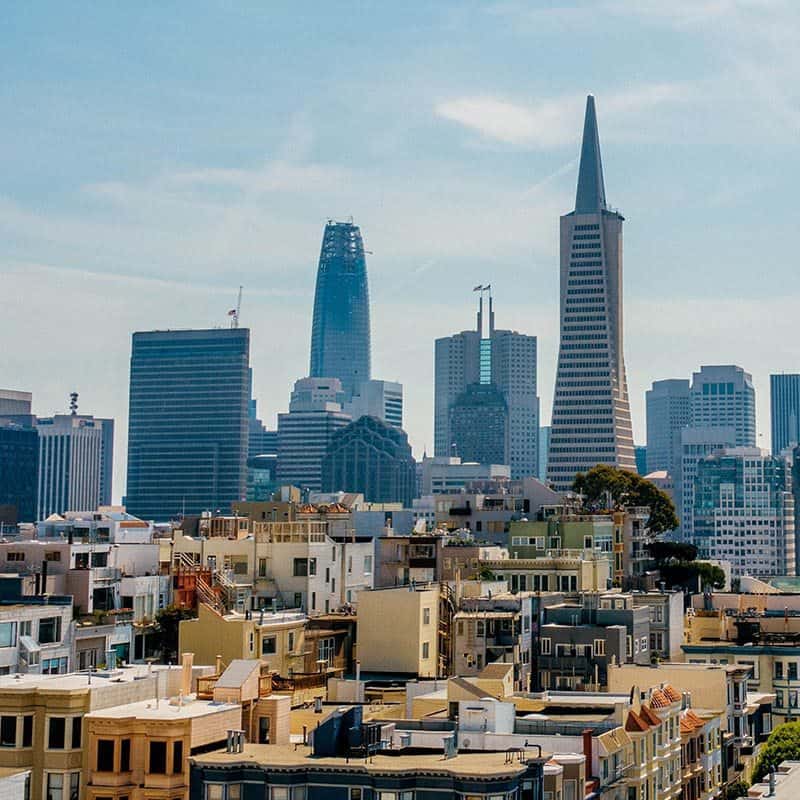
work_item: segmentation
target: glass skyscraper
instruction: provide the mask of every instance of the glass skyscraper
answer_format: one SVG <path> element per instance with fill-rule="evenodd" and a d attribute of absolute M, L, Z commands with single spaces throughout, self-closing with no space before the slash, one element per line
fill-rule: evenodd
<path fill-rule="evenodd" d="M 351 398 L 359 384 L 370 379 L 371 367 L 369 293 L 363 242 L 359 227 L 350 222 L 328 221 L 325 228 L 318 267 L 311 338 L 310 377 L 336 378 L 340 379 L 346 400 Z"/>
<path fill-rule="evenodd" d="M 800 444 L 800 374 L 771 374 L 770 379 L 771 413 L 771 442 L 773 454 L 777 455 L 788 447 Z"/>
<path fill-rule="evenodd" d="M 607 204 L 605 192 L 594 98 L 590 95 L 587 99 L 575 209 L 560 218 L 560 342 L 548 458 L 548 480 L 557 492 L 570 489 L 576 473 L 586 471 L 600 463 L 634 471 L 636 467 L 623 350 L 622 215 Z"/>
<path fill-rule="evenodd" d="M 127 489 L 126 504 L 130 513 L 146 519 L 166 520 L 182 513 L 197 514 L 205 510 L 228 509 L 232 501 L 245 499 L 248 445 L 249 359 L 249 329 L 229 329 L 134 332 L 131 359 Z"/>

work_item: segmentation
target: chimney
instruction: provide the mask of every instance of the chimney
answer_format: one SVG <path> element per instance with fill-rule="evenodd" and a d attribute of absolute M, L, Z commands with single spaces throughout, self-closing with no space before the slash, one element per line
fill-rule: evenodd
<path fill-rule="evenodd" d="M 360 681 L 361 667 L 360 660 L 357 659 L 355 662 L 355 678 L 356 682 Z"/>
<path fill-rule="evenodd" d="M 221 654 L 217 654 L 215 660 L 215 672 L 217 676 L 222 675 L 222 658 Z"/>
<path fill-rule="evenodd" d="M 586 760 L 586 774 L 588 775 L 592 774 L 593 742 L 593 731 L 590 729 L 584 729 L 582 732 L 583 750 Z"/>
<path fill-rule="evenodd" d="M 183 697 L 187 697 L 191 694 L 192 682 L 193 653 L 183 653 L 182 658 L 181 694 Z"/>

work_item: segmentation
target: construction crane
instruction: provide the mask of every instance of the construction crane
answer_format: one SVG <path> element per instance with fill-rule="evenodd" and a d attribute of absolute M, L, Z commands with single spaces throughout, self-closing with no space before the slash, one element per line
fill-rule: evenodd
<path fill-rule="evenodd" d="M 240 284 L 239 288 L 236 308 L 229 311 L 228 314 L 231 318 L 231 329 L 238 329 L 239 318 L 241 306 L 242 294 L 242 290 L 243 288 Z"/>

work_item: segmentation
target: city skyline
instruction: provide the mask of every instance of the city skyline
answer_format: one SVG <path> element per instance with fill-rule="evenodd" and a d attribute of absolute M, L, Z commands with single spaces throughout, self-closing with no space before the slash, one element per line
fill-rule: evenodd
<path fill-rule="evenodd" d="M 271 428 L 307 358 L 319 228 L 326 218 L 353 216 L 369 240 L 374 373 L 406 385 L 406 427 L 417 456 L 433 449 L 431 342 L 461 327 L 462 308 L 474 283 L 491 281 L 508 327 L 538 336 L 542 422 L 549 422 L 557 345 L 557 222 L 573 191 L 583 95 L 593 91 L 602 107 L 605 167 L 614 173 L 614 199 L 626 212 L 626 361 L 636 443 L 644 442 L 644 392 L 653 380 L 689 375 L 702 364 L 740 364 L 755 375 L 761 447 L 769 444 L 768 374 L 798 371 L 791 345 L 792 292 L 776 293 L 792 273 L 781 243 L 792 239 L 792 166 L 795 162 L 791 76 L 797 58 L 788 36 L 799 10 L 787 3 L 771 3 L 768 15 L 736 3 L 670 5 L 621 3 L 607 5 L 591 27 L 573 6 L 536 9 L 512 4 L 422 11 L 412 25 L 426 28 L 410 54 L 394 57 L 395 43 L 408 44 L 412 14 L 385 27 L 369 14 L 351 23 L 368 43 L 360 51 L 326 37 L 300 73 L 286 50 L 312 21 L 278 11 L 269 18 L 219 14 L 209 6 L 192 38 L 175 24 L 151 25 L 152 18 L 104 8 L 81 26 L 56 7 L 46 20 L 24 7 L 8 11 L 19 34 L 10 43 L 4 111 L 0 266 L 9 295 L 22 299 L 4 315 L 3 331 L 16 343 L 0 357 L 5 386 L 33 391 L 35 413 L 66 412 L 64 397 L 75 388 L 92 413 L 117 420 L 115 496 L 124 491 L 127 353 L 131 331 L 158 328 L 224 326 L 239 283 L 245 286 L 241 323 L 252 329 L 255 395 Z M 158 27 L 148 64 L 120 69 L 117 58 L 139 26 Z M 256 39 L 264 62 L 243 64 L 215 34 L 222 28 L 246 45 Z M 585 46 L 605 31 L 624 36 L 626 46 L 616 49 L 613 76 L 599 69 L 608 50 Z M 373 102 L 357 109 L 332 89 L 347 76 Z M 680 47 L 682 64 L 663 69 L 654 40 Z M 574 65 L 562 60 L 566 41 L 583 51 Z M 21 114 L 14 101 L 23 91 L 37 114 Z M 51 75 L 62 75 L 60 100 L 52 103 Z M 378 52 L 388 65 L 376 76 L 367 68 Z M 317 20 L 338 30 L 333 9 Z M 335 66 L 316 88 L 321 63 Z M 288 69 L 296 72 L 291 93 L 284 90 Z M 154 72 L 173 77 L 156 85 L 149 80 Z"/>

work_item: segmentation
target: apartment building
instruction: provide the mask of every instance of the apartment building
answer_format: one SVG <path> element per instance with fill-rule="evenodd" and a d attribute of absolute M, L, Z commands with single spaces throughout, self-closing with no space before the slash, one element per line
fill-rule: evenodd
<path fill-rule="evenodd" d="M 603 591 L 610 587 L 611 579 L 611 566 L 609 560 L 603 555 L 592 551 L 576 550 L 553 550 L 542 556 L 527 558 L 514 558 L 512 546 L 512 556 L 508 558 L 491 558 L 480 561 L 480 567 L 493 574 L 495 579 L 507 581 L 512 592 L 521 591 L 555 591 L 575 594 L 580 592 Z"/>

